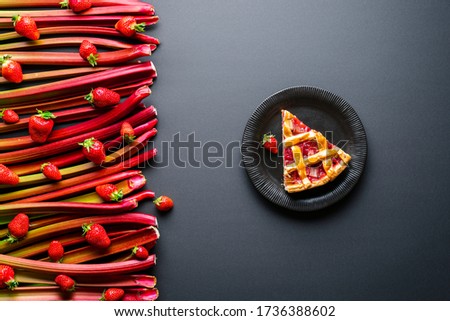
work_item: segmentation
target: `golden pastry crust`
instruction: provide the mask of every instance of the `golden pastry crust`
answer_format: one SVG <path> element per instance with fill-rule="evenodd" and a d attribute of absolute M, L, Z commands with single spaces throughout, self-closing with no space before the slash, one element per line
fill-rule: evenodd
<path fill-rule="evenodd" d="M 294 115 L 288 111 L 282 109 L 283 156 L 284 166 L 283 178 L 285 190 L 289 193 L 293 193 L 317 187 L 325 184 L 335 179 L 347 166 L 352 157 L 339 148 L 329 143 L 327 139 L 319 132 L 310 128 L 304 124 Z M 308 155 L 303 155 L 302 149 L 308 151 Z M 307 149 L 304 144 L 310 144 Z"/>

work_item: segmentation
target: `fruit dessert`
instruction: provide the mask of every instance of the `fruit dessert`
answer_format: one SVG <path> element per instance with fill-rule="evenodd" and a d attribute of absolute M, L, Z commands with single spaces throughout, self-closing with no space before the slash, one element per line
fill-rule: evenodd
<path fill-rule="evenodd" d="M 343 172 L 351 159 L 350 155 L 328 141 L 323 134 L 307 126 L 294 115 L 286 110 L 282 110 L 282 127 L 283 157 L 284 171 L 283 169 L 284 188 L 289 193 L 294 193 L 321 186 L 333 180 Z"/>

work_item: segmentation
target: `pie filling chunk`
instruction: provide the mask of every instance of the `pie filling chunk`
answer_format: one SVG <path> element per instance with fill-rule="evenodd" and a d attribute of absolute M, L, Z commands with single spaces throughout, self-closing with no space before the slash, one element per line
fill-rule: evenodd
<path fill-rule="evenodd" d="M 351 159 L 350 155 L 328 141 L 323 134 L 307 126 L 294 115 L 286 110 L 282 110 L 282 126 L 283 158 L 284 169 L 283 174 L 285 190 L 289 193 L 294 193 L 317 187 L 325 184 L 333 180 L 347 168 L 348 164 Z"/>

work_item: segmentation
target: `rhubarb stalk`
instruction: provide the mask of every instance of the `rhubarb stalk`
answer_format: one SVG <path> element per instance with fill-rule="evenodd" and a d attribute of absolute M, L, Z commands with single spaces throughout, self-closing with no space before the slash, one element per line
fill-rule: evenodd
<path fill-rule="evenodd" d="M 115 121 L 122 118 L 132 111 L 142 100 L 151 94 L 150 87 L 145 86 L 138 89 L 124 101 L 112 109 L 91 120 L 60 129 L 53 130 L 47 139 L 46 143 L 57 142 L 69 137 L 73 137 L 73 135 L 80 134 L 99 129 L 114 122 Z M 37 145 L 28 134 L 28 136 L 7 138 L 0 139 L 0 150 L 13 150 L 22 149 Z"/>
<path fill-rule="evenodd" d="M 13 60 L 23 65 L 33 65 L 72 66 L 89 66 L 89 62 L 83 59 L 78 53 L 70 52 L 38 52 L 16 51 L 6 51 L 1 54 L 11 56 Z M 97 66 L 112 66 L 131 61 L 138 58 L 150 56 L 152 51 L 150 45 L 146 44 L 141 44 L 139 45 L 135 45 L 129 48 L 108 52 L 102 52 L 98 54 Z"/>

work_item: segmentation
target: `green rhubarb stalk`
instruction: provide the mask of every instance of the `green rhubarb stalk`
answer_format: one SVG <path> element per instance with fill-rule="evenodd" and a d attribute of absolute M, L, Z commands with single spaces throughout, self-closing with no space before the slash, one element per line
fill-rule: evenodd
<path fill-rule="evenodd" d="M 36 186 L 7 193 L 0 194 L 0 202 L 4 203 L 9 201 L 9 204 L 16 203 L 15 204 L 47 201 L 70 197 L 84 191 L 94 188 L 98 185 L 115 182 L 140 174 L 141 172 L 137 170 L 121 171 L 125 168 L 123 167 L 116 166 L 77 176 L 59 181 L 56 183 L 52 183 Z"/>
<path fill-rule="evenodd" d="M 117 190 L 122 191 L 123 196 L 128 195 L 144 187 L 146 183 L 146 179 L 144 175 L 137 175 L 128 179 L 115 184 Z M 62 201 L 71 202 L 96 203 L 102 203 L 105 201 L 95 192 L 90 193 L 62 200 Z"/>
<path fill-rule="evenodd" d="M 51 158 L 48 158 L 44 161 L 50 162 L 56 165 L 57 167 L 62 168 L 73 165 L 85 160 L 85 157 L 82 151 L 74 151 L 76 152 L 67 153 L 63 155 L 59 155 Z M 38 173 L 42 164 L 42 161 L 35 162 L 31 162 L 23 164 L 8 167 L 19 176 L 30 174 Z M 154 128 L 158 121 L 156 117 L 150 121 L 136 127 L 135 130 L 135 134 L 139 136 L 145 132 L 150 130 Z M 112 150 L 118 148 L 124 139 L 120 136 L 104 144 L 106 151 Z M 139 121 L 144 120 L 143 118 L 140 118 Z M 134 124 L 138 124 L 137 122 Z"/>
<path fill-rule="evenodd" d="M 93 278 L 91 277 L 77 277 L 77 288 L 88 287 L 105 287 L 103 288 L 116 287 L 122 288 L 137 287 L 154 288 L 157 284 L 157 277 L 145 274 L 133 274 L 131 275 L 121 275 L 98 277 Z M 32 284 L 55 285 L 54 278 L 53 278 L 45 274 L 31 273 L 24 271 L 15 271 L 15 278 L 20 285 Z"/>
<path fill-rule="evenodd" d="M 56 66 L 89 66 L 90 63 L 82 58 L 79 53 L 71 52 L 41 52 L 13 51 L 4 51 L 2 54 L 11 56 L 13 60 L 23 65 L 37 65 L 41 66 L 45 65 Z M 140 44 L 139 45 L 135 45 L 130 48 L 123 49 L 107 52 L 102 52 L 98 53 L 97 66 L 111 66 L 120 64 L 151 55 L 151 49 L 149 44 Z"/>
<path fill-rule="evenodd" d="M 116 214 L 131 210 L 138 206 L 138 202 L 134 199 L 127 199 L 117 203 L 109 203 L 97 204 L 66 202 L 45 202 L 25 203 L 3 204 L 0 205 L 0 217 L 13 215 L 22 212 L 26 213 L 29 216 L 33 216 L 37 214 L 56 214 L 60 213 L 65 214 L 76 214 L 83 212 L 94 214 Z"/>
<path fill-rule="evenodd" d="M 129 273 L 135 273 L 149 268 L 156 263 L 156 257 L 154 254 L 149 256 L 146 260 L 132 260 L 124 262 L 85 264 L 64 264 L 49 262 L 38 261 L 29 259 L 17 258 L 2 254 L 0 254 L 0 264 L 5 264 L 10 266 L 14 269 L 21 269 L 26 271 L 53 274 L 65 274 L 71 276 L 90 276 L 113 275 Z"/>
<path fill-rule="evenodd" d="M 131 251 L 135 246 L 144 245 L 148 243 L 153 242 L 159 239 L 159 231 L 154 227 L 148 227 L 111 239 L 111 245 L 106 249 L 100 250 L 91 246 L 87 246 L 70 251 L 67 251 L 64 255 L 64 264 L 68 264 L 83 263 L 102 258 L 118 253 L 126 251 Z"/>
<path fill-rule="evenodd" d="M 39 32 L 41 36 L 48 36 L 61 35 L 65 36 L 69 34 L 86 35 L 90 36 L 94 35 L 104 37 L 118 37 L 122 38 L 124 36 L 114 28 L 103 27 L 95 26 L 84 26 L 81 28 L 78 26 L 65 26 L 61 27 L 54 27 L 40 28 Z M 155 45 L 160 45 L 160 39 L 148 35 L 143 33 L 137 33 L 129 39 L 144 43 Z M 12 32 L 7 32 L 0 34 L 0 41 L 6 41 L 21 38 L 23 37 L 13 30 Z"/>
<path fill-rule="evenodd" d="M 45 257 L 48 252 L 49 243 L 52 242 L 47 239 L 46 240 L 31 244 L 27 246 L 16 249 L 12 251 L 7 250 L 4 254 L 7 254 L 11 256 L 25 258 L 32 258 L 36 259 L 36 256 L 44 256 L 41 260 L 47 261 L 51 261 L 49 257 Z M 85 244 L 86 241 L 84 236 L 80 235 L 79 231 L 74 233 L 69 234 L 65 233 L 57 236 L 57 238 L 65 248 L 70 247 L 76 246 L 81 244 Z M 121 229 L 116 231 L 117 228 L 108 228 L 108 237 L 113 238 L 124 235 L 131 232 L 136 230 L 125 230 Z"/>
<path fill-rule="evenodd" d="M 0 291 L 0 301 L 58 301 L 70 299 L 72 301 L 99 301 L 105 288 L 81 288 L 69 293 L 62 292 L 58 286 L 42 286 L 22 287 L 18 286 L 14 291 Z M 146 288 L 126 288 L 125 293 L 121 300 L 124 301 L 153 301 L 157 299 L 159 295 L 158 289 L 154 288 L 150 289 Z"/>
<path fill-rule="evenodd" d="M 131 225 L 131 226 L 140 225 L 157 227 L 158 223 L 157 218 L 151 215 L 142 213 L 124 213 L 126 214 L 110 215 L 103 215 L 74 218 L 47 225 L 31 230 L 27 233 L 26 237 L 14 243 L 10 243 L 5 240 L 0 240 L 0 253 L 11 253 L 21 248 L 35 244 L 39 241 L 46 240 L 72 232 L 79 231 L 79 235 L 81 235 L 81 226 L 87 222 L 94 222 L 105 226 L 116 225 L 121 227 Z M 25 255 L 27 254 L 21 251 L 20 255 Z"/>
<path fill-rule="evenodd" d="M 98 67 L 94 68 L 90 67 L 79 67 L 75 68 L 71 68 L 47 71 L 40 71 L 28 73 L 23 74 L 23 78 L 22 82 L 32 81 L 36 81 L 51 80 L 62 78 L 68 78 L 76 76 L 80 76 L 90 74 L 101 71 L 104 71 L 110 69 L 110 67 Z M 7 84 L 10 82 L 2 77 L 0 77 L 0 84 Z"/>

